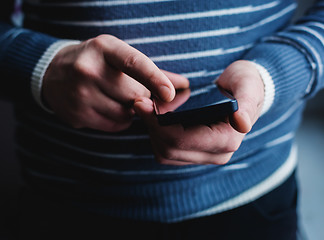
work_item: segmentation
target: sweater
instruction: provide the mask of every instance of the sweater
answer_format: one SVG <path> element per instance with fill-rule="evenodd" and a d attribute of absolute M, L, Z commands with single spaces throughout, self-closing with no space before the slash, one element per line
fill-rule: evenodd
<path fill-rule="evenodd" d="M 296 167 L 296 149 L 294 145 L 294 137 L 302 118 L 305 102 L 323 87 L 324 35 L 324 1 L 318 1 L 308 14 L 296 23 L 290 22 L 297 6 L 293 0 L 237 0 L 193 1 L 171 0 L 108 0 L 104 1 L 64 0 L 59 1 L 45 0 L 25 0 L 22 9 L 23 16 L 22 27 L 3 20 L 0 25 L 0 61 L 1 81 L 0 96 L 14 102 L 16 119 L 16 151 L 22 165 L 22 171 L 25 181 L 36 190 L 74 207 L 114 217 L 147 221 L 176 222 L 219 213 L 253 201 L 277 187 L 289 177 Z M 228 163 L 224 165 L 198 165 L 180 166 L 162 165 L 155 161 L 146 127 L 140 119 L 135 117 L 133 124 L 129 129 L 116 133 L 103 132 L 90 129 L 74 129 L 43 108 L 39 94 L 43 74 L 54 55 L 63 47 L 96 36 L 100 34 L 111 34 L 123 40 L 148 56 L 159 68 L 184 75 L 190 80 L 190 85 L 203 89 L 209 86 L 231 62 L 241 59 L 249 60 L 256 63 L 265 84 L 266 93 L 265 110 Z"/>

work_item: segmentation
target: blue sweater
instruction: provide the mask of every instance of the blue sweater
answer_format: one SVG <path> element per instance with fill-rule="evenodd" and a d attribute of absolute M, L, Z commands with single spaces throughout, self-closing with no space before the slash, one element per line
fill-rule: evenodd
<path fill-rule="evenodd" d="M 22 170 L 25 180 L 36 189 L 75 206 L 117 217 L 164 222 L 174 222 L 217 213 L 248 203 L 270 191 L 283 182 L 292 172 L 296 165 L 293 145 L 295 132 L 300 123 L 303 107 L 307 99 L 323 87 L 324 35 L 324 1 L 318 1 L 316 6 L 296 24 L 290 25 L 296 4 L 293 0 L 226 0 L 208 0 L 192 1 L 170 0 L 136 0 L 132 1 L 114 0 L 99 1 L 67 0 L 56 1 L 48 0 L 37 1 L 27 0 L 23 6 L 24 19 L 22 27 L 14 26 L 4 19 L 0 26 L 0 45 L 1 97 L 11 99 L 15 104 L 17 122 L 16 149 L 22 164 Z M 158 164 L 154 159 L 150 145 L 150 140 L 145 126 L 140 119 L 136 119 L 130 128 L 117 134 L 84 129 L 79 130 L 71 128 L 51 114 L 43 110 L 33 99 L 31 91 L 31 80 L 37 73 L 37 68 L 48 48 L 63 39 L 84 40 L 104 33 L 111 34 L 125 41 L 150 57 L 159 68 L 185 75 L 193 86 L 204 87 L 214 81 L 231 62 L 240 59 L 251 60 L 264 67 L 269 73 L 274 84 L 274 100 L 270 108 L 256 123 L 228 164 L 220 166 L 212 165 L 172 166 Z"/>

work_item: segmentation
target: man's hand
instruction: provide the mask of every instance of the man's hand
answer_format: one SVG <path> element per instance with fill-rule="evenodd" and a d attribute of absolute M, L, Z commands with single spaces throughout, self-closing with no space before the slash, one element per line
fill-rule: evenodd
<path fill-rule="evenodd" d="M 44 100 L 55 113 L 57 115 L 72 126 L 78 128 L 84 127 L 113 132 L 123 130 L 130 126 L 134 113 L 133 106 L 134 100 L 143 97 L 149 98 L 152 93 L 163 101 L 171 101 L 175 95 L 175 88 L 186 88 L 189 84 L 188 80 L 181 76 L 173 73 L 159 70 L 157 66 L 147 57 L 143 54 L 122 41 L 110 35 L 101 35 L 76 45 L 66 47 L 59 51 L 52 61 L 44 76 L 43 81 L 42 95 Z"/>
<path fill-rule="evenodd" d="M 157 161 L 163 164 L 179 165 L 196 164 L 224 164 L 228 162 L 233 154 L 239 147 L 243 139 L 245 134 L 249 132 L 259 116 L 262 108 L 264 97 L 264 86 L 260 76 L 257 70 L 253 64 L 247 61 L 237 61 L 230 65 L 217 80 L 217 84 L 232 93 L 238 102 L 239 108 L 233 115 L 227 123 L 223 122 L 216 123 L 208 126 L 201 125 L 185 128 L 181 125 L 166 126 L 160 127 L 154 114 L 152 101 L 148 98 L 142 97 L 136 100 L 134 106 L 135 111 L 144 119 L 149 128 L 153 147 Z"/>

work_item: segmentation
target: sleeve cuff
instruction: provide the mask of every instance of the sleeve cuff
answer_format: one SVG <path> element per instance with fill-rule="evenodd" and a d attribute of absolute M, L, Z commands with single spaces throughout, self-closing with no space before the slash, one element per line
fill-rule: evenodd
<path fill-rule="evenodd" d="M 80 43 L 80 41 L 68 40 L 59 40 L 50 45 L 41 57 L 33 70 L 31 78 L 31 91 L 34 99 L 38 104 L 41 107 L 46 111 L 50 113 L 54 112 L 47 107 L 46 107 L 42 99 L 42 88 L 43 78 L 46 71 L 48 67 L 52 60 L 59 51 L 63 48 L 67 46 L 78 44 Z"/>
<path fill-rule="evenodd" d="M 251 61 L 251 63 L 253 63 L 260 75 L 264 85 L 264 99 L 263 106 L 261 112 L 261 116 L 265 114 L 271 107 L 274 101 L 275 95 L 275 86 L 272 78 L 268 71 L 261 65 L 257 63 Z"/>

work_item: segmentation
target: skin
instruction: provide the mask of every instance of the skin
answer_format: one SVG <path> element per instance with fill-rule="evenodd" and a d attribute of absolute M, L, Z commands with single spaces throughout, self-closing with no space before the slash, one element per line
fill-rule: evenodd
<path fill-rule="evenodd" d="M 91 128 L 111 132 L 115 132 L 127 129 L 131 125 L 134 114 L 138 114 L 145 122 L 149 129 L 152 145 L 157 161 L 162 164 L 180 165 L 197 164 L 226 164 L 242 142 L 244 135 L 250 131 L 260 114 L 264 97 L 264 86 L 257 70 L 252 63 L 245 61 L 237 61 L 230 65 L 218 79 L 217 84 L 232 93 L 237 100 L 240 108 L 228 121 L 207 126 L 201 125 L 185 128 L 181 125 L 165 126 L 160 126 L 154 114 L 153 103 L 150 98 L 152 94 L 161 101 L 170 102 L 175 96 L 175 89 L 189 87 L 189 80 L 177 74 L 161 70 L 145 55 L 115 37 L 108 35 L 101 35 L 79 44 L 63 48 L 56 54 L 44 76 L 42 92 L 43 98 L 46 103 L 58 117 L 75 128 Z"/>
<path fill-rule="evenodd" d="M 154 116 L 152 101 L 145 97 L 137 99 L 134 104 L 134 109 L 144 120 L 149 127 L 152 145 L 154 150 L 157 161 L 163 164 L 177 165 L 200 164 L 211 164 L 222 165 L 227 163 L 235 152 L 239 147 L 246 133 L 250 131 L 253 125 L 259 117 L 262 107 L 264 96 L 264 86 L 260 76 L 253 64 L 247 61 L 236 61 L 227 68 L 217 81 L 217 84 L 232 93 L 238 102 L 239 108 L 228 121 L 210 125 L 201 125 L 185 128 L 181 125 L 165 126 L 160 126 Z"/>
<path fill-rule="evenodd" d="M 161 70 L 146 56 L 124 42 L 110 35 L 101 35 L 78 44 L 66 47 L 60 50 L 53 59 L 46 72 L 43 79 L 42 95 L 45 102 L 61 119 L 75 128 L 89 128 L 111 132 L 116 132 L 126 129 L 131 125 L 134 114 L 133 105 L 136 99 L 144 97 L 148 98 L 153 94 L 163 101 L 169 102 L 175 97 L 175 88 L 187 88 L 189 84 L 188 80 L 180 75 Z"/>

